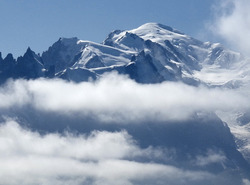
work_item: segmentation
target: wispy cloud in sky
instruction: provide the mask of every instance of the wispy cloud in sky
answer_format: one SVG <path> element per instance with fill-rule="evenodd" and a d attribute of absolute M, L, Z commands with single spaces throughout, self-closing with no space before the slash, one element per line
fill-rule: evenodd
<path fill-rule="evenodd" d="M 212 31 L 217 35 L 224 39 L 234 48 L 239 50 L 249 56 L 250 56 L 250 44 L 249 40 L 250 36 L 250 1 L 248 0 L 222 0 L 218 2 L 217 2 L 215 6 L 214 7 L 214 13 L 215 17 L 214 21 L 211 25 Z"/>

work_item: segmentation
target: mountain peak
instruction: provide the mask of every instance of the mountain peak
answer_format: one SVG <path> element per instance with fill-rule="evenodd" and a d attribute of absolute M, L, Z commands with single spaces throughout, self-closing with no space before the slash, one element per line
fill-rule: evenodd
<path fill-rule="evenodd" d="M 66 46 L 70 46 L 75 44 L 80 40 L 76 37 L 68 38 L 60 37 L 58 41 L 64 45 Z"/>
<path fill-rule="evenodd" d="M 168 26 L 158 23 L 150 22 L 152 23 L 146 23 L 142 25 L 136 29 L 133 30 L 143 30 L 152 32 L 153 31 L 157 31 L 164 30 L 180 34 L 184 34 L 183 33 L 169 26 Z"/>
<path fill-rule="evenodd" d="M 14 59 L 13 55 L 10 53 L 8 53 L 6 57 L 5 56 L 4 60 L 9 61 L 13 61 Z"/>
<path fill-rule="evenodd" d="M 29 46 L 26 51 L 26 53 L 32 53 L 33 52 Z"/>
<path fill-rule="evenodd" d="M 29 57 L 33 58 L 35 56 L 35 52 L 33 50 L 32 51 L 30 47 L 28 47 L 23 57 Z"/>

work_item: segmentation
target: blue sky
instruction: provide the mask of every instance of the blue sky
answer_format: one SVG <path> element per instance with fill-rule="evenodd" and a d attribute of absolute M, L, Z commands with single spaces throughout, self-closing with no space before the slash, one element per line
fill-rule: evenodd
<path fill-rule="evenodd" d="M 115 29 L 130 29 L 135 28 L 147 22 L 158 22 L 175 28 L 194 37 L 200 37 L 200 32 L 204 29 L 206 22 L 212 18 L 211 10 L 214 0 L 153 0 L 155 1 L 142 0 L 66 0 L 0 0 L 0 18 L 1 22 L 0 37 L 0 47 L 3 57 L 8 53 L 13 53 L 15 57 L 22 55 L 26 50 L 29 45 L 34 52 L 41 53 L 49 48 L 48 47 L 61 37 L 72 37 L 76 36 L 80 39 L 98 42 L 102 42 L 111 31 Z"/>

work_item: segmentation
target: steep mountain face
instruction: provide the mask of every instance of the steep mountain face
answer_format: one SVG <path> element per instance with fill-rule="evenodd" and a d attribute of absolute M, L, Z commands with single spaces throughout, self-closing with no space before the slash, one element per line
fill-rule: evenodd
<path fill-rule="evenodd" d="M 44 67 L 42 63 L 42 59 L 37 55 L 36 55 L 29 47 L 23 57 L 20 57 L 18 58 L 15 66 L 14 69 L 13 77 L 16 78 L 34 79 L 45 76 L 44 75 Z"/>
<path fill-rule="evenodd" d="M 83 46 L 76 43 L 78 43 L 78 39 L 76 38 L 71 38 L 69 39 L 65 38 L 61 38 L 56 42 L 46 51 L 42 54 L 42 59 L 44 63 L 45 68 L 47 68 L 47 69 L 52 66 L 54 66 L 55 70 L 55 72 L 58 72 L 63 70 L 67 68 L 72 66 L 72 63 L 74 58 L 80 51 L 82 47 Z"/>
<path fill-rule="evenodd" d="M 13 76 L 13 72 L 14 68 L 16 62 L 15 59 L 14 59 L 12 54 L 8 54 L 3 60 L 1 54 L 0 53 L 0 83 L 2 83 L 8 79 L 9 78 Z"/>

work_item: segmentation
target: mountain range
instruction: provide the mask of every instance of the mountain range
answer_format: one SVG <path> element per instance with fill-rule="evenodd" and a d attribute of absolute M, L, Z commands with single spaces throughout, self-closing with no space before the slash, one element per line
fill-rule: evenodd
<path fill-rule="evenodd" d="M 43 77 L 51 78 L 56 77 L 78 82 L 83 81 L 87 81 L 89 78 L 96 79 L 105 72 L 116 71 L 121 74 L 125 74 L 140 83 L 159 83 L 165 81 L 180 81 L 192 85 L 196 85 L 207 82 L 200 78 L 198 74 L 205 68 L 209 66 L 217 67 L 221 69 L 230 69 L 240 64 L 237 61 L 244 61 L 244 57 L 239 53 L 231 51 L 216 43 L 203 42 L 186 35 L 170 27 L 154 23 L 148 23 L 136 29 L 128 31 L 124 31 L 116 30 L 110 33 L 106 39 L 100 44 L 75 38 L 61 38 L 39 56 L 29 48 L 23 56 L 14 59 L 12 55 L 8 54 L 3 60 L 0 55 L 0 78 L 2 83 L 9 78 L 16 78 L 33 79 Z M 230 81 L 225 82 L 230 84 Z"/>
<path fill-rule="evenodd" d="M 116 30 L 110 33 L 102 43 L 96 43 L 75 38 L 61 38 L 40 55 L 28 48 L 25 54 L 15 59 L 10 53 L 3 59 L 0 52 L 0 84 L 5 84 L 14 79 L 34 80 L 39 79 L 62 79 L 76 83 L 97 81 L 111 71 L 126 76 L 140 84 L 159 84 L 168 82 L 196 87 L 204 86 L 209 89 L 215 89 L 241 91 L 243 89 L 245 93 L 250 85 L 250 60 L 240 53 L 227 49 L 218 43 L 204 42 L 191 37 L 171 27 L 156 23 L 148 23 L 132 30 Z M 6 115 L 30 122 L 29 126 L 35 129 L 51 132 L 61 131 L 69 127 L 85 133 L 100 129 L 114 132 L 118 130 L 124 129 L 136 140 L 140 143 L 140 147 L 145 148 L 152 146 L 163 148 L 175 148 L 175 160 L 168 162 L 162 159 L 140 159 L 161 163 L 166 163 L 186 169 L 203 170 L 221 174 L 222 178 L 226 178 L 232 174 L 238 178 L 249 178 L 250 164 L 250 136 L 250 121 L 249 110 L 240 111 L 230 110 L 226 112 L 196 112 L 190 119 L 183 121 L 173 121 L 167 124 L 157 123 L 151 120 L 143 124 L 127 125 L 116 124 L 111 125 L 96 123 L 96 119 L 74 117 L 68 118 L 58 116 L 52 119 L 54 113 L 42 111 L 38 113 L 30 107 L 26 107 L 24 112 L 19 107 L 16 109 L 0 111 L 1 115 Z M 197 159 L 197 154 L 205 156 L 211 149 L 223 154 L 222 161 L 216 162 L 217 158 L 210 164 L 194 164 L 194 159 Z M 226 182 L 231 184 L 238 183 L 235 179 L 231 182 L 219 179 L 222 183 Z M 56 123 L 53 127 L 53 122 L 61 122 L 60 126 Z M 84 127 L 79 122 L 85 122 Z"/>

